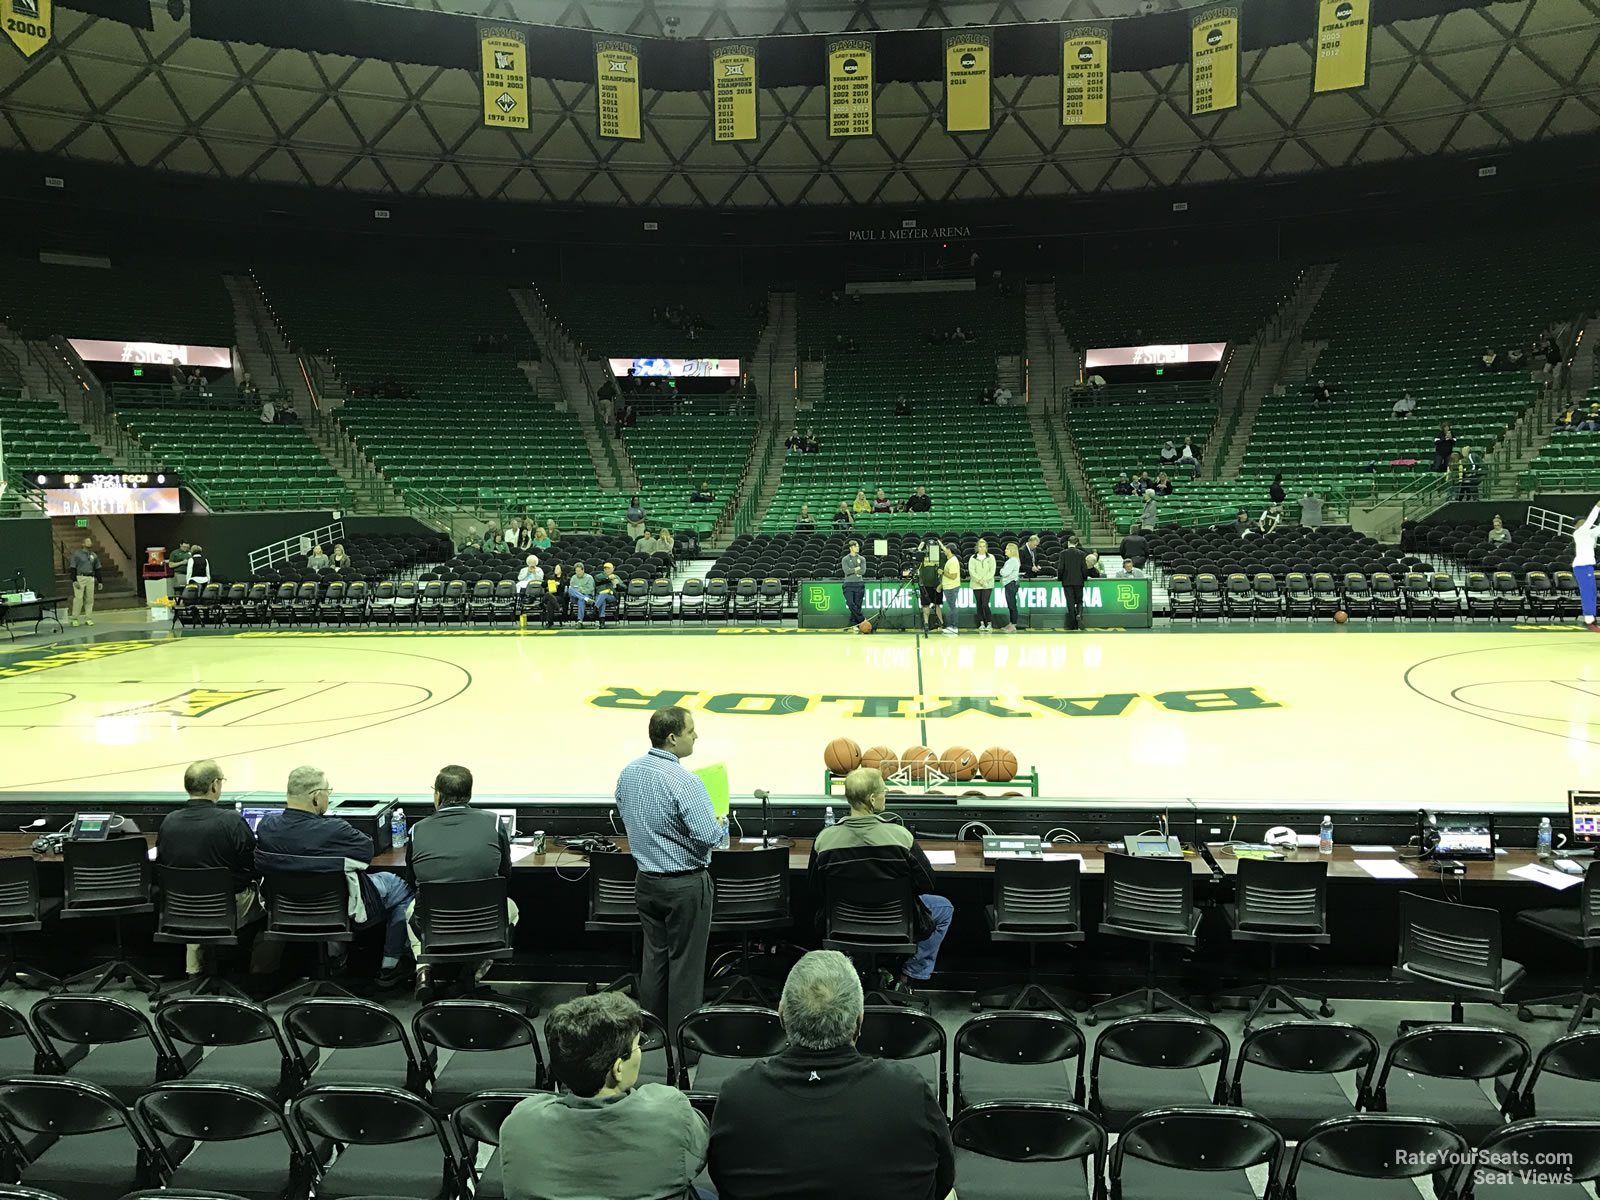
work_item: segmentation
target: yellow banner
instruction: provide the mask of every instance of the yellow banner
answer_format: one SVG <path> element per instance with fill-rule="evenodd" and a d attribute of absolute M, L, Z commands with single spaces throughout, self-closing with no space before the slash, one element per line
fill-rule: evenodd
<path fill-rule="evenodd" d="M 991 67 L 992 37 L 987 31 L 948 31 L 944 37 L 946 77 L 945 122 L 948 132 L 988 131 L 991 127 Z"/>
<path fill-rule="evenodd" d="M 1317 49 L 1314 77 L 1314 92 L 1319 93 L 1359 88 L 1366 85 L 1368 67 L 1371 0 L 1319 0 L 1318 10 Z"/>
<path fill-rule="evenodd" d="M 1238 103 L 1239 44 L 1239 8 L 1233 4 L 1203 9 L 1191 19 L 1191 115 L 1202 115 L 1234 108 Z"/>
<path fill-rule="evenodd" d="M 596 37 L 594 41 L 596 60 L 597 136 L 610 139 L 635 140 L 641 139 L 641 103 L 640 96 L 639 43 L 635 40 Z"/>
<path fill-rule="evenodd" d="M 32 57 L 50 42 L 52 27 L 52 0 L 0 0 L 0 15 L 7 35 L 25 57 Z"/>
<path fill-rule="evenodd" d="M 480 30 L 484 125 L 491 127 L 527 130 L 530 126 L 527 92 L 527 44 L 525 30 L 510 26 L 482 24 Z"/>
<path fill-rule="evenodd" d="M 829 135 L 836 138 L 871 136 L 874 126 L 874 39 L 868 35 L 831 38 L 826 45 Z"/>
<path fill-rule="evenodd" d="M 1061 117 L 1063 126 L 1104 126 L 1107 122 L 1110 26 L 1062 26 Z"/>
<path fill-rule="evenodd" d="M 757 49 L 753 43 L 714 44 L 711 53 L 714 124 L 714 137 L 717 142 L 753 141 L 758 135 L 757 81 L 756 77 Z"/>

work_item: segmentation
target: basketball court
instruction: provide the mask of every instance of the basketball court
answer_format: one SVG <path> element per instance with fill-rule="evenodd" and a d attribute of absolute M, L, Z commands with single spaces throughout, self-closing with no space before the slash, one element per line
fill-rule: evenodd
<path fill-rule="evenodd" d="M 1025 771 L 1037 766 L 1042 796 L 1326 800 L 1332 805 L 1427 796 L 1547 809 L 1570 788 L 1600 779 L 1600 641 L 1569 626 L 1416 632 L 1334 628 L 1300 632 L 1231 630 L 936 637 L 754 629 L 658 632 L 263 632 L 175 637 L 96 629 L 96 640 L 0 649 L 0 750 L 7 791 L 173 792 L 191 759 L 221 759 L 231 791 L 279 793 L 292 766 L 315 763 L 343 793 L 425 793 L 438 766 L 458 760 L 475 770 L 480 794 L 605 795 L 622 763 L 645 748 L 648 711 L 675 702 L 693 709 L 701 735 L 698 762 L 726 761 L 734 792 L 819 793 L 824 744 L 843 734 L 866 746 L 1009 746 Z"/>

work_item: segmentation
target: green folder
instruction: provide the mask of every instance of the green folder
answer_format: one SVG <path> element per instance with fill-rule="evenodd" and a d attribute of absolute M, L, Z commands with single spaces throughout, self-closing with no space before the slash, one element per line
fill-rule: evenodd
<path fill-rule="evenodd" d="M 717 763 L 704 767 L 694 769 L 693 773 L 702 780 L 710 797 L 715 815 L 720 819 L 728 817 L 730 808 L 730 790 L 727 769 L 725 763 Z"/>

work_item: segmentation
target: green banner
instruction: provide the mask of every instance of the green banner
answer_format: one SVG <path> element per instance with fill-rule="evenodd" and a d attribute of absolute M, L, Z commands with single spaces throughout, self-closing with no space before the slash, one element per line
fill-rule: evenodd
<path fill-rule="evenodd" d="M 1087 628 L 1147 628 L 1152 626 L 1151 586 L 1149 580 L 1092 579 L 1085 584 L 1082 625 Z M 917 588 L 913 583 L 868 582 L 865 587 L 863 614 L 870 619 L 882 608 L 883 616 L 874 622 L 881 628 L 900 629 L 920 623 Z M 799 623 L 802 628 L 844 628 L 850 620 L 840 581 L 802 581 L 799 591 Z M 1023 582 L 1018 591 L 1019 626 L 1031 628 L 1062 628 L 1066 608 L 1065 590 L 1054 580 Z M 976 604 L 971 588 L 963 584 L 956 596 L 957 625 L 967 629 L 975 626 Z M 1004 589 L 997 587 L 991 593 L 996 626 L 1008 623 Z"/>

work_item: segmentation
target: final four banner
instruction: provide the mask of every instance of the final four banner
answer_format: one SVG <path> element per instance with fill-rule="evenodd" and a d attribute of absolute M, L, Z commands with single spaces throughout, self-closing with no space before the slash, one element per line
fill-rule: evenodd
<path fill-rule="evenodd" d="M 875 84 L 874 61 L 875 39 L 869 34 L 830 38 L 826 44 L 828 91 L 829 136 L 837 138 L 868 136 L 873 134 Z"/>
<path fill-rule="evenodd" d="M 944 35 L 946 93 L 945 98 L 945 125 L 948 133 L 988 131 L 991 127 L 992 61 L 992 36 L 988 31 L 952 30 Z"/>
<path fill-rule="evenodd" d="M 1191 115 L 1202 115 L 1234 108 L 1238 103 L 1239 49 L 1239 9 L 1237 5 L 1220 5 L 1198 11 L 1191 19 Z"/>
<path fill-rule="evenodd" d="M 753 141 L 758 137 L 757 80 L 757 46 L 753 43 L 713 43 L 711 51 L 714 134 L 716 142 Z"/>
<path fill-rule="evenodd" d="M 1062 25 L 1061 109 L 1063 126 L 1104 126 L 1107 122 L 1110 26 Z"/>
<path fill-rule="evenodd" d="M 641 139 L 640 59 L 640 44 L 636 40 L 596 35 L 594 42 L 596 77 L 597 133 L 602 139 L 637 140 Z"/>
<path fill-rule="evenodd" d="M 1371 0 L 1319 0 L 1314 79 L 1314 92 L 1319 93 L 1360 88 L 1366 85 L 1369 59 Z"/>
<path fill-rule="evenodd" d="M 530 126 L 527 86 L 528 59 L 526 30 L 518 27 L 480 22 L 479 30 L 481 54 L 484 124 L 490 127 L 527 130 Z"/>
<path fill-rule="evenodd" d="M 52 0 L 0 0 L 0 14 L 7 35 L 25 57 L 32 57 L 50 42 L 52 27 Z"/>

